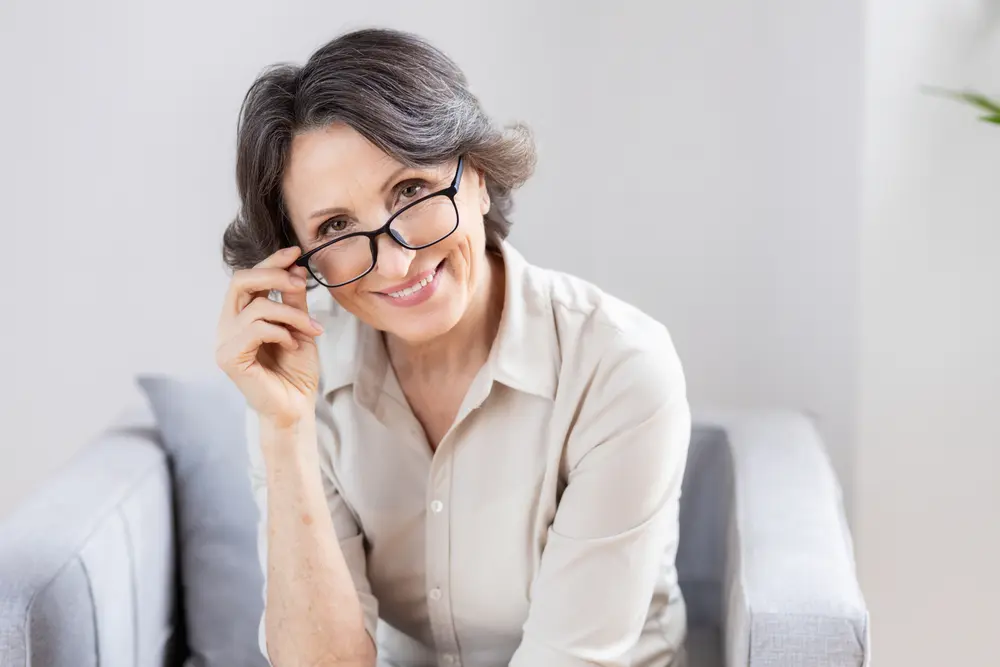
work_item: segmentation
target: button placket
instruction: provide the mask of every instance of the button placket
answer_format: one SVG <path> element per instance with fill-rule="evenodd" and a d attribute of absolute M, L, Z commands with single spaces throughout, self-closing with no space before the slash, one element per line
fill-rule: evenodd
<path fill-rule="evenodd" d="M 447 443 L 443 440 L 432 460 L 427 495 L 428 499 L 426 521 L 426 576 L 428 613 L 436 651 L 440 654 L 449 654 L 455 656 L 454 664 L 458 664 L 457 656 L 458 652 L 457 639 L 448 587 L 450 583 L 450 510 L 447 505 L 451 487 L 452 459 L 448 454 Z"/>

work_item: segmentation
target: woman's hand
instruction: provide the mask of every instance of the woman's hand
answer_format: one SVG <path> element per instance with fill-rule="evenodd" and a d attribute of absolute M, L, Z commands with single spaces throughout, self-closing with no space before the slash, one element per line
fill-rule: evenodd
<path fill-rule="evenodd" d="M 318 353 L 314 338 L 322 332 L 320 325 L 310 318 L 306 298 L 306 268 L 291 266 L 302 251 L 293 245 L 276 252 L 251 269 L 239 270 L 233 275 L 226 296 L 217 331 L 216 361 L 242 392 L 248 403 L 260 416 L 280 425 L 291 425 L 312 414 L 319 381 Z M 269 300 L 269 290 L 278 290 L 282 296 L 282 303 Z"/>

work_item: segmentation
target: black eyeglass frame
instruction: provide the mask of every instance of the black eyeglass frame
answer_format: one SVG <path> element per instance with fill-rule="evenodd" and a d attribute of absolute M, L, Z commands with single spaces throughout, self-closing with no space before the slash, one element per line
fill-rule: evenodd
<path fill-rule="evenodd" d="M 455 197 L 458 193 L 464 168 L 464 156 L 459 156 L 456 172 L 451 184 L 445 188 L 427 195 L 408 204 L 392 215 L 385 224 L 376 230 L 353 232 L 323 244 L 305 253 L 294 262 L 295 265 L 305 267 L 316 281 L 320 284 L 330 288 L 341 287 L 361 279 L 375 268 L 377 261 L 378 246 L 377 239 L 381 234 L 387 234 L 402 247 L 412 250 L 420 250 L 437 244 L 455 232 L 460 224 L 460 217 Z M 448 233 L 431 243 L 418 246 L 410 246 L 396 231 L 391 228 L 392 223 L 404 212 L 413 207 L 439 196 L 445 196 L 450 200 L 455 210 L 455 225 Z M 316 253 L 336 243 L 358 236 L 368 237 L 372 258 L 371 266 L 365 271 L 351 280 L 331 285 L 320 279 L 309 266 L 309 259 Z"/>

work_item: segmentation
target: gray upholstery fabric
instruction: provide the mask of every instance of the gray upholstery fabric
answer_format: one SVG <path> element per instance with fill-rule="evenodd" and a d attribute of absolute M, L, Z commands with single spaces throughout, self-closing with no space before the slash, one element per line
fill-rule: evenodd
<path fill-rule="evenodd" d="M 175 568 L 170 483 L 164 455 L 155 442 L 155 431 L 127 431 L 104 434 L 0 523 L 0 664 L 4 667 L 96 667 L 162 665 L 171 662 L 175 616 Z"/>
<path fill-rule="evenodd" d="M 241 394 L 221 372 L 217 378 L 190 380 L 144 375 L 137 380 L 151 402 L 172 467 L 176 498 L 184 613 L 191 667 L 267 667 L 267 662 L 257 647 L 256 634 L 263 607 L 261 596 L 263 579 L 256 551 L 256 530 L 258 513 L 247 479 L 248 462 L 244 428 L 245 402 Z"/>
<path fill-rule="evenodd" d="M 727 533 L 732 511 L 733 481 L 732 457 L 724 429 L 708 424 L 695 422 L 693 426 L 680 506 L 680 533 L 682 537 L 678 545 L 677 562 L 678 576 L 687 607 L 689 626 L 704 626 L 717 629 L 721 627 L 722 617 L 723 583 L 726 559 Z"/>
<path fill-rule="evenodd" d="M 718 628 L 701 625 L 694 625 L 689 627 L 685 645 L 687 663 L 686 667 L 725 667 L 723 658 L 721 633 Z"/>
<path fill-rule="evenodd" d="M 726 665 L 761 667 L 855 667 L 870 663 L 869 617 L 856 577 L 852 543 L 843 510 L 841 492 L 814 425 L 802 415 L 782 412 L 718 413 L 698 416 L 700 424 L 712 424 L 724 430 L 733 461 L 733 511 L 729 525 L 724 585 L 725 616 L 723 622 Z"/>

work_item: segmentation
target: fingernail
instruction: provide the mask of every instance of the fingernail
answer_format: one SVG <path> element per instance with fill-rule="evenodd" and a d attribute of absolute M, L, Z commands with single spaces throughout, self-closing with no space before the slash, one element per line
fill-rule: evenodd
<path fill-rule="evenodd" d="M 303 287 L 307 284 L 305 280 L 299 276 L 295 275 L 291 275 L 290 282 L 294 285 L 298 287 Z"/>
<path fill-rule="evenodd" d="M 312 324 L 318 331 L 323 332 L 324 330 L 323 326 L 316 320 L 314 318 L 310 318 L 310 320 Z"/>

